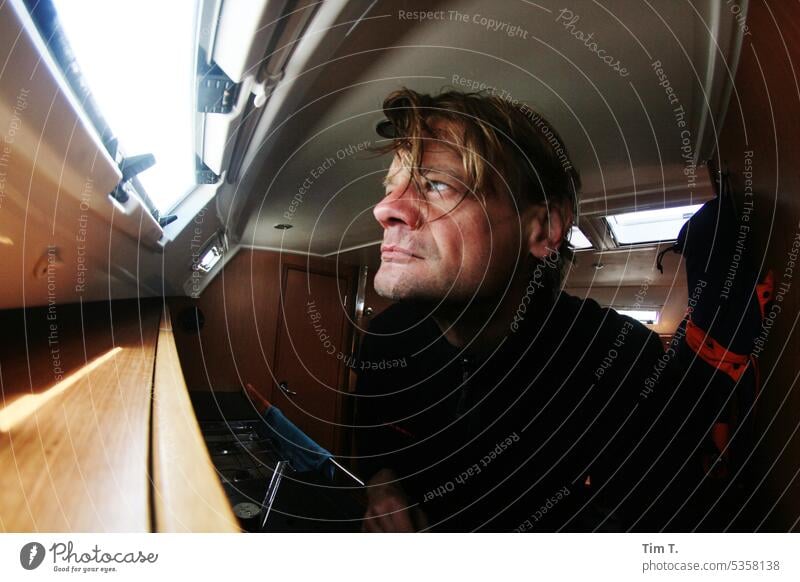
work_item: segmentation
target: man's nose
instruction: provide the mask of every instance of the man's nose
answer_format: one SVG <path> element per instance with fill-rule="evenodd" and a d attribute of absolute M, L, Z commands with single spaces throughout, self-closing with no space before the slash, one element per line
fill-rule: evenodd
<path fill-rule="evenodd" d="M 394 225 L 405 225 L 411 228 L 418 228 L 422 223 L 421 206 L 421 198 L 414 184 L 412 180 L 408 183 L 396 186 L 375 206 L 373 213 L 376 219 L 384 229 Z"/>

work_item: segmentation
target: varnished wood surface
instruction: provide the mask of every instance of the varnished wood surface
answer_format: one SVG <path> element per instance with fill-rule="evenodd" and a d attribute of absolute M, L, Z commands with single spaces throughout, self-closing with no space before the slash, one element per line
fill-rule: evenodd
<path fill-rule="evenodd" d="M 263 251 L 241 250 L 228 262 L 223 270 L 209 285 L 198 299 L 170 298 L 177 343 L 185 378 L 190 390 L 201 391 L 241 391 L 245 383 L 251 383 L 268 398 L 273 381 L 273 363 L 282 267 L 279 254 Z M 184 330 L 179 324 L 180 312 L 194 305 L 201 309 L 206 322 L 199 333 Z"/>
<path fill-rule="evenodd" d="M 154 527 L 157 532 L 236 532 L 240 531 L 208 453 L 188 395 L 173 334 L 169 310 L 164 313 L 159 331 L 154 380 L 153 431 L 153 445 Z"/>
<path fill-rule="evenodd" d="M 351 348 L 348 321 L 339 297 L 339 290 L 345 295 L 348 291 L 348 280 L 327 273 L 311 272 L 290 266 L 286 271 L 280 317 L 277 333 L 278 338 L 275 369 L 278 380 L 285 383 L 294 394 L 284 392 L 278 385 L 274 385 L 269 400 L 281 409 L 288 418 L 317 443 L 333 452 L 341 452 L 340 439 L 340 397 L 344 384 L 343 378 Z"/>
<path fill-rule="evenodd" d="M 96 319 L 85 322 L 84 333 L 69 326 L 59 340 L 63 353 L 68 353 L 70 374 L 65 374 L 60 383 L 55 381 L 52 358 L 41 345 L 32 347 L 26 360 L 26 340 L 23 334 L 4 338 L 4 355 L 16 354 L 15 365 L 3 366 L 2 374 L 6 416 L 19 398 L 37 395 L 40 403 L 50 396 L 38 409 L 21 418 L 9 430 L 0 432 L 0 529 L 7 532 L 31 531 L 52 532 L 141 532 L 150 530 L 148 461 L 150 408 L 153 368 L 160 311 L 157 303 L 138 303 L 134 301 L 107 304 L 93 311 Z M 59 306 L 62 328 L 67 320 L 65 314 L 78 306 Z M 81 366 L 76 364 L 81 352 L 87 355 Z M 92 364 L 98 357 L 103 358 L 98 366 Z"/>

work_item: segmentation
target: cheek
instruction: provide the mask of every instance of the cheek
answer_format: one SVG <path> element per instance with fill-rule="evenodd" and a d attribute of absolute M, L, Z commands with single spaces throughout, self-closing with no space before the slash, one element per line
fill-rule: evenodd
<path fill-rule="evenodd" d="M 469 229 L 458 222 L 451 220 L 447 221 L 443 220 L 438 224 L 433 225 L 431 229 L 431 235 L 435 248 L 434 256 L 439 267 L 448 271 L 458 268 L 469 254 L 472 243 L 470 243 Z"/>
<path fill-rule="evenodd" d="M 442 259 L 446 262 L 449 270 L 461 271 L 461 276 L 471 278 L 482 276 L 490 261 L 499 250 L 496 243 L 496 233 L 490 228 L 485 216 L 481 215 L 467 220 L 453 221 L 440 230 L 436 239 Z"/>
<path fill-rule="evenodd" d="M 459 278 L 472 281 L 507 276 L 511 267 L 519 258 L 520 251 L 519 238 L 519 219 L 504 214 L 491 222 L 481 208 L 477 208 L 472 211 L 449 220 L 442 220 L 431 225 L 431 235 L 437 250 L 438 266 L 452 278 L 460 271 Z"/>
<path fill-rule="evenodd" d="M 485 273 L 486 283 L 490 285 L 507 281 L 513 274 L 524 253 L 520 245 L 519 220 L 511 219 L 492 224 L 491 229 L 488 224 L 483 223 L 484 228 L 481 234 L 482 243 L 476 244 L 470 249 L 473 254 L 473 263 L 481 269 L 481 273 Z"/>

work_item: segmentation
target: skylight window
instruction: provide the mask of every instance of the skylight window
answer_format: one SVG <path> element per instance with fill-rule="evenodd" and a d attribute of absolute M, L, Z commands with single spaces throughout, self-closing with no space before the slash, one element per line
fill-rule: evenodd
<path fill-rule="evenodd" d="M 568 239 L 572 246 L 577 250 L 581 250 L 591 248 L 593 247 L 592 243 L 589 240 L 577 226 L 573 226 L 570 231 Z"/>
<path fill-rule="evenodd" d="M 691 205 L 671 208 L 643 211 L 607 216 L 606 219 L 618 244 L 632 244 L 675 240 L 684 224 L 703 205 Z"/>
<path fill-rule="evenodd" d="M 80 0 L 53 0 L 59 21 L 81 71 L 104 118 L 117 138 L 124 156 L 151 153 L 155 156 L 156 165 L 137 176 L 161 215 L 171 210 L 195 185 L 194 122 L 194 73 L 196 0 Z"/>
<path fill-rule="evenodd" d="M 652 325 L 658 323 L 659 314 L 659 310 L 635 309 L 628 310 L 624 309 L 617 309 L 616 311 L 621 315 L 628 316 L 644 324 L 648 324 Z"/>

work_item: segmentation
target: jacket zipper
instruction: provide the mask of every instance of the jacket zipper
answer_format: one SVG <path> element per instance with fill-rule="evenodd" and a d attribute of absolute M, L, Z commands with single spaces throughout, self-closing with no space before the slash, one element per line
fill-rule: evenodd
<path fill-rule="evenodd" d="M 463 416 L 467 411 L 469 407 L 468 398 L 468 389 L 469 385 L 468 381 L 472 370 L 473 360 L 471 356 L 467 355 L 463 355 L 460 359 L 462 374 L 462 384 L 460 390 L 459 398 L 456 412 L 459 417 Z"/>

